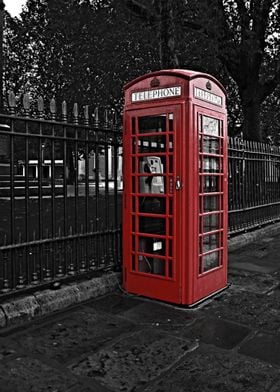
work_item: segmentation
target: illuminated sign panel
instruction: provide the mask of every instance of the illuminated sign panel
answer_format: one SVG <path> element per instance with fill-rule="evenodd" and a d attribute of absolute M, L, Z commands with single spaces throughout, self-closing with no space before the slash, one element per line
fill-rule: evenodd
<path fill-rule="evenodd" d="M 165 88 L 157 89 L 143 91 L 133 92 L 131 96 L 131 101 L 134 102 L 138 102 L 151 100 L 168 98 L 181 96 L 181 86 L 172 86 L 174 87 L 169 87 Z"/>
<path fill-rule="evenodd" d="M 222 106 L 222 97 L 219 96 L 204 90 L 197 87 L 194 87 L 194 96 L 199 99 L 209 102 L 215 105 Z"/>

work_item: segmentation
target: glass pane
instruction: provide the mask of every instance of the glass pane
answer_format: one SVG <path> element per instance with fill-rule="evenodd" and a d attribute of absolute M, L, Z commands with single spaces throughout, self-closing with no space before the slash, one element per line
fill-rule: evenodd
<path fill-rule="evenodd" d="M 220 197 L 218 196 L 204 196 L 203 201 L 203 211 L 206 212 L 218 211 L 219 209 L 219 205 Z"/>
<path fill-rule="evenodd" d="M 139 255 L 138 258 L 138 268 L 139 272 L 143 272 L 158 275 L 164 276 L 165 274 L 165 260 L 144 256 L 146 255 Z"/>
<path fill-rule="evenodd" d="M 203 216 L 203 233 L 210 232 L 216 230 L 220 228 L 220 214 L 210 214 L 212 215 L 207 215 Z"/>
<path fill-rule="evenodd" d="M 162 115 L 155 116 L 151 116 L 139 117 L 138 120 L 138 132 L 141 133 L 165 132 L 166 132 L 166 114 L 162 114 Z"/>
<path fill-rule="evenodd" d="M 220 152 L 220 139 L 208 136 L 203 136 L 203 140 L 201 137 L 200 139 L 201 143 L 200 144 L 200 152 L 215 154 L 219 154 Z"/>
<path fill-rule="evenodd" d="M 173 123 L 174 117 L 173 113 L 171 113 L 168 115 L 169 125 L 169 132 L 173 132 Z"/>
<path fill-rule="evenodd" d="M 200 192 L 203 193 L 215 192 L 219 192 L 219 177 L 217 176 L 200 176 Z"/>
<path fill-rule="evenodd" d="M 139 217 L 139 232 L 155 234 L 165 234 L 166 230 L 166 228 L 165 219 L 161 218 L 141 217 L 143 216 Z"/>
<path fill-rule="evenodd" d="M 163 194 L 165 189 L 164 178 L 163 176 L 150 176 L 146 177 L 143 176 L 139 177 L 139 193 L 156 194 Z"/>
<path fill-rule="evenodd" d="M 139 177 L 139 193 L 156 193 L 158 194 L 165 192 L 164 176 L 156 176 L 158 175 L 152 176 L 150 175 L 146 177 L 144 176 Z M 149 156 L 145 157 L 139 157 L 139 172 L 142 173 L 152 174 L 163 173 L 165 169 L 165 157 Z"/>
<path fill-rule="evenodd" d="M 172 152 L 173 150 L 173 134 L 169 134 L 169 147 L 168 145 L 169 149 L 169 152 Z"/>
<path fill-rule="evenodd" d="M 172 260 L 169 260 L 168 263 L 168 277 L 172 278 L 173 270 L 173 264 Z"/>
<path fill-rule="evenodd" d="M 219 252 L 215 252 L 211 253 L 202 257 L 202 263 L 203 271 L 205 272 L 210 270 L 214 268 L 219 266 Z"/>
<path fill-rule="evenodd" d="M 200 252 L 203 253 L 205 253 L 211 250 L 215 249 L 219 247 L 219 239 L 220 233 L 214 233 L 216 234 L 211 234 L 200 238 L 201 246 Z"/>
<path fill-rule="evenodd" d="M 165 255 L 165 240 L 159 238 L 143 237 L 139 237 L 139 252 L 154 254 Z"/>
<path fill-rule="evenodd" d="M 160 152 L 165 152 L 166 148 L 166 137 L 163 135 L 158 135 L 160 136 L 154 135 L 156 136 L 144 137 L 139 137 L 138 142 L 138 153 L 144 153 L 149 152 L 153 153 Z"/>
<path fill-rule="evenodd" d="M 201 166 L 200 164 L 200 172 L 202 170 L 202 172 L 207 173 L 216 173 L 221 172 L 221 170 L 220 159 L 218 158 L 206 156 L 201 157 L 202 161 L 202 169 Z"/>
<path fill-rule="evenodd" d="M 165 214 L 166 210 L 166 200 L 165 198 L 145 197 L 139 197 L 139 212 L 147 213 L 160 214 Z"/>
<path fill-rule="evenodd" d="M 208 134 L 208 135 L 219 136 L 219 120 L 217 119 L 206 116 L 202 116 L 202 132 Z"/>
<path fill-rule="evenodd" d="M 140 157 L 139 160 L 139 173 L 157 174 L 161 174 L 165 172 L 165 157 L 151 156 L 146 156 L 144 157 Z"/>
<path fill-rule="evenodd" d="M 135 197 L 132 197 L 132 212 L 136 212 L 136 204 Z"/>

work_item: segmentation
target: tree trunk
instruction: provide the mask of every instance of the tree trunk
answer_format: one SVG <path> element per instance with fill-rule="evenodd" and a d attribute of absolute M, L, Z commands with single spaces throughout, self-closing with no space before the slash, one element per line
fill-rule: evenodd
<path fill-rule="evenodd" d="M 159 44 L 159 48 L 160 66 L 162 69 L 175 68 L 179 68 L 179 63 L 175 48 L 175 30 L 172 4 L 170 4 L 170 1 L 160 0 L 155 3 L 156 7 L 159 17 L 158 38 Z"/>
<path fill-rule="evenodd" d="M 257 96 L 249 102 L 247 102 L 242 100 L 243 121 L 242 128 L 243 134 L 245 139 L 249 140 L 262 141 L 262 134 L 260 126 L 260 115 L 261 103 Z"/>

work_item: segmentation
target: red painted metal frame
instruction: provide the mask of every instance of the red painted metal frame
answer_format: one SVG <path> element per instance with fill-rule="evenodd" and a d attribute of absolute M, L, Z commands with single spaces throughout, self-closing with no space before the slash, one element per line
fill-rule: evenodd
<path fill-rule="evenodd" d="M 124 174 L 123 217 L 123 252 L 124 274 L 124 288 L 129 292 L 178 304 L 192 305 L 223 289 L 227 286 L 227 123 L 224 88 L 216 79 L 209 75 L 183 70 L 166 70 L 144 75 L 125 86 L 124 141 Z M 139 226 L 132 232 L 132 219 L 138 222 L 139 216 L 143 216 L 135 206 L 141 196 L 137 189 L 133 191 L 132 186 L 133 177 L 140 176 L 132 172 L 132 159 L 138 160 L 143 154 L 132 153 L 132 143 L 138 143 L 137 128 L 136 135 L 132 136 L 132 117 L 137 125 L 137 117 L 158 115 L 166 113 L 174 113 L 174 126 L 173 145 L 175 145 L 172 178 L 174 189 L 172 195 L 161 195 L 166 201 L 165 212 L 161 217 L 167 221 L 172 218 L 174 231 L 172 235 L 172 252 L 159 257 L 167 264 L 169 259 L 173 261 L 172 276 L 160 275 L 138 271 L 132 260 L 134 256 L 138 252 Z M 214 250 L 218 251 L 219 263 L 216 267 L 204 272 L 199 267 L 201 246 L 199 241 L 205 234 L 201 233 L 200 217 L 214 213 L 200 211 L 199 202 L 204 198 L 216 195 L 219 199 L 218 212 L 222 218 L 219 222 L 220 226 L 209 234 L 218 233 L 219 242 Z M 199 131 L 199 116 L 206 116 L 218 120 L 223 132 L 217 139 L 220 151 L 213 155 L 199 152 L 199 137 L 203 137 Z M 213 178 L 218 178 L 218 193 L 204 194 L 200 190 L 200 181 L 207 173 L 199 173 L 199 159 L 203 160 L 204 156 L 216 159 L 222 166 L 222 173 L 208 173 Z M 159 85 L 158 89 L 173 86 L 181 86 L 181 96 L 135 103 L 131 101 L 132 92 L 153 90 L 153 80 Z M 218 96 L 222 99 L 221 106 L 204 100 L 194 97 L 195 86 Z M 158 237 L 167 242 L 170 238 L 165 234 L 156 236 L 145 233 L 143 237 Z M 169 196 L 173 199 L 173 213 L 171 217 L 168 204 Z M 180 189 L 175 190 L 175 183 L 179 178 L 181 185 Z M 132 239 L 137 237 L 135 244 L 132 249 Z M 155 214 L 147 214 L 151 218 L 160 216 Z M 137 210 L 132 212 L 132 203 Z M 206 254 L 215 253 L 210 249 Z M 146 256 L 156 256 L 146 252 Z M 157 155 L 167 156 L 164 152 Z"/>

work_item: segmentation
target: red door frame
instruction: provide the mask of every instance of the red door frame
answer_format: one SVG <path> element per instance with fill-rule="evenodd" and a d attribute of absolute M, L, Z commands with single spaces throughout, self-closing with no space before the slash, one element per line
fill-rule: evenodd
<path fill-rule="evenodd" d="M 123 204 L 123 220 L 124 224 L 123 237 L 124 279 L 124 288 L 130 292 L 170 302 L 181 303 L 181 236 L 179 236 L 181 224 L 181 214 L 178 214 L 177 208 L 181 203 L 181 193 L 175 189 L 176 180 L 181 178 L 181 150 L 179 141 L 182 134 L 182 108 L 180 104 L 174 104 L 126 111 L 125 121 L 124 152 L 125 161 L 124 166 L 124 180 L 125 182 Z M 166 210 L 165 214 L 166 224 L 171 219 L 173 220 L 172 258 L 166 255 L 166 267 L 170 259 L 173 263 L 172 272 L 173 278 L 140 272 L 132 268 L 132 258 L 134 254 L 132 247 L 133 230 L 132 227 L 132 197 L 139 198 L 136 189 L 136 196 L 133 196 L 132 187 L 132 157 L 138 154 L 132 155 L 132 148 L 133 138 L 137 139 L 138 135 L 136 129 L 136 136 L 132 136 L 132 118 L 137 118 L 145 116 L 153 116 L 173 113 L 174 119 L 173 124 L 173 144 L 175 147 L 173 153 L 173 172 L 171 176 L 166 175 L 166 184 L 168 177 L 172 177 L 173 188 L 172 195 L 170 188 L 169 196 L 165 196 L 166 200 Z M 173 217 L 169 215 L 167 202 L 170 198 L 173 199 Z M 141 216 L 138 212 L 133 215 Z M 168 188 L 171 185 L 168 179 Z M 139 236 L 139 233 L 135 233 L 134 236 Z M 166 237 L 166 244 L 169 239 Z"/>

